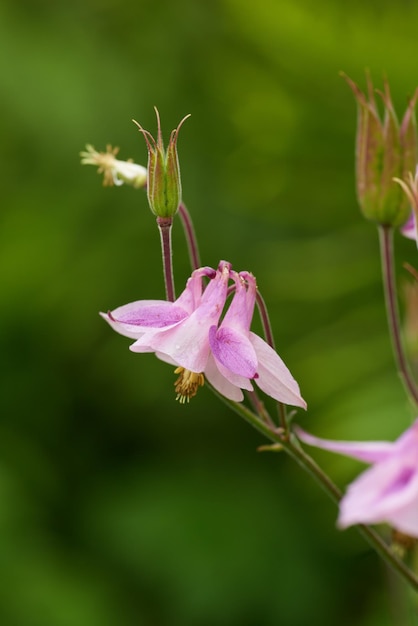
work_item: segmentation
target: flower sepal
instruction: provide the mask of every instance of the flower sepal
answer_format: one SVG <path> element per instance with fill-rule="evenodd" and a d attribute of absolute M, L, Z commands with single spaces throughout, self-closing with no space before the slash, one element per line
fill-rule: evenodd
<path fill-rule="evenodd" d="M 418 95 L 418 89 L 409 101 L 407 108 L 401 123 L 399 124 L 393 104 L 388 82 L 385 80 L 383 92 L 377 92 L 382 99 L 384 111 L 383 120 L 381 119 L 376 102 L 374 88 L 369 75 L 367 73 L 367 95 L 362 92 L 354 81 L 344 74 L 342 74 L 353 92 L 358 104 L 358 120 L 356 142 L 356 186 L 358 202 L 365 218 L 383 225 L 397 227 L 402 225 L 407 219 L 410 210 L 406 199 L 394 183 L 394 178 L 403 178 L 407 172 L 415 168 L 418 152 L 417 138 L 414 109 Z"/>

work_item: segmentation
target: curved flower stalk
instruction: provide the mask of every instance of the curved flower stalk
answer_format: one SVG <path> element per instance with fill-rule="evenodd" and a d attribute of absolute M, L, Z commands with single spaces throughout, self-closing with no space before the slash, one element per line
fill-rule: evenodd
<path fill-rule="evenodd" d="M 119 151 L 118 147 L 113 148 L 109 143 L 106 148 L 106 152 L 98 152 L 91 144 L 86 144 L 86 150 L 80 153 L 82 164 L 89 164 L 98 166 L 98 174 L 103 173 L 104 177 L 103 182 L 104 186 L 110 186 L 114 185 L 119 186 L 125 183 L 136 188 L 142 188 L 146 186 L 147 180 L 147 169 L 131 160 L 123 161 L 115 158 Z"/>
<path fill-rule="evenodd" d="M 298 428 L 294 430 L 299 439 L 309 445 L 332 451 L 372 464 L 371 468 L 362 473 L 348 488 L 340 503 L 338 525 L 343 528 L 356 524 L 369 524 L 388 523 L 401 532 L 414 537 L 418 537 L 418 420 L 394 442 L 358 442 L 332 441 L 315 437 Z"/>
<path fill-rule="evenodd" d="M 399 375 L 404 385 L 406 391 L 412 403 L 418 407 L 418 387 L 410 367 L 404 347 L 404 343 L 402 338 L 395 273 L 395 269 L 393 243 L 393 229 L 390 227 L 379 226 L 379 233 L 380 251 L 381 259 L 383 284 L 385 297 L 387 318 L 394 356 Z"/>
<path fill-rule="evenodd" d="M 135 352 L 154 352 L 158 358 L 176 366 L 175 374 L 180 374 L 175 384 L 178 399 L 183 403 L 195 395 L 206 378 L 218 392 L 230 400 L 238 402 L 243 400 L 242 389 L 253 391 L 252 380 L 263 391 L 280 402 L 306 408 L 306 404 L 300 394 L 299 387 L 286 366 L 274 350 L 250 329 L 254 309 L 256 286 L 255 278 L 247 272 L 236 273 L 228 262 L 221 261 L 216 271 L 206 267 L 194 271 L 181 295 L 174 302 L 147 300 L 131 303 L 101 316 L 119 333 L 137 340 L 129 348 Z M 231 278 L 235 284 L 235 293 L 222 321 L 220 321 L 228 295 L 228 285 Z M 203 289 L 203 276 L 209 278 L 209 284 Z"/>

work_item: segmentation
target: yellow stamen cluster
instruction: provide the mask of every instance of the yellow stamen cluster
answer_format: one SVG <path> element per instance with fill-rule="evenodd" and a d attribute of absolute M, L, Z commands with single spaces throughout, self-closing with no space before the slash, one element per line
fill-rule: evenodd
<path fill-rule="evenodd" d="M 199 387 L 204 385 L 204 373 L 196 373 L 182 367 L 177 367 L 173 373 L 180 374 L 175 382 L 176 399 L 182 404 L 189 400 L 196 395 Z"/>
<path fill-rule="evenodd" d="M 86 151 L 79 154 L 82 156 L 81 164 L 89 164 L 98 166 L 98 172 L 99 174 L 103 173 L 104 177 L 103 184 L 105 186 L 111 186 L 114 184 L 114 180 L 112 171 L 115 166 L 116 160 L 116 156 L 119 151 L 119 147 L 112 147 L 109 143 L 106 147 L 106 152 L 97 152 L 92 145 L 88 144 L 86 146 Z"/>

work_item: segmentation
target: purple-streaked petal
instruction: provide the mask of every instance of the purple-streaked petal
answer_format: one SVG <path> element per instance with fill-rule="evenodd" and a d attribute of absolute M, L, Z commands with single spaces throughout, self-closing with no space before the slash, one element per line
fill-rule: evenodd
<path fill-rule="evenodd" d="M 101 316 L 112 326 L 112 328 L 121 334 L 133 338 L 138 338 L 147 330 L 151 328 L 165 328 L 176 324 L 187 316 L 187 312 L 183 309 L 170 302 L 158 300 L 143 300 L 130 303 L 122 306 L 106 314 L 101 312 Z"/>
<path fill-rule="evenodd" d="M 166 301 L 150 301 L 144 300 L 125 305 L 111 312 L 109 315 L 113 321 L 132 326 L 147 328 L 162 328 L 173 325 L 187 317 L 187 312 L 173 303 Z"/>
<path fill-rule="evenodd" d="M 201 321 L 192 315 L 183 322 L 167 330 L 153 331 L 144 334 L 140 339 L 129 347 L 134 352 L 139 352 L 148 351 L 149 348 L 154 351 L 166 354 L 172 358 L 179 365 L 196 373 L 204 371 L 209 353 L 209 341 L 208 337 L 209 327 L 205 329 Z"/>
<path fill-rule="evenodd" d="M 256 289 L 256 285 L 254 277 L 250 274 L 245 272 L 239 274 L 231 270 L 231 276 L 235 283 L 235 294 L 222 322 L 221 327 L 227 327 L 232 328 L 243 334 L 248 335 L 254 310 Z"/>
<path fill-rule="evenodd" d="M 372 463 L 384 460 L 392 453 L 395 444 L 388 442 L 366 442 L 334 441 L 316 437 L 297 427 L 294 432 L 300 440 L 309 445 L 345 455 L 367 463 Z"/>
<path fill-rule="evenodd" d="M 268 395 L 281 402 L 306 409 L 306 403 L 303 399 L 300 394 L 299 386 L 282 360 L 274 350 L 263 340 L 254 333 L 250 331 L 249 336 L 256 353 L 258 362 L 258 367 L 257 372 L 258 376 L 255 380 L 256 384 Z"/>
<path fill-rule="evenodd" d="M 213 361 L 216 367 L 224 378 L 225 378 L 233 385 L 242 389 L 249 391 L 253 391 L 253 386 L 249 379 L 240 375 L 236 374 L 232 372 L 213 357 L 213 354 L 210 354 L 209 361 Z"/>
<path fill-rule="evenodd" d="M 416 221 L 415 213 L 412 211 L 410 216 L 407 221 L 400 229 L 401 234 L 407 238 L 411 239 L 416 241 L 418 246 L 418 235 L 417 233 L 418 229 Z"/>
<path fill-rule="evenodd" d="M 209 341 L 213 356 L 222 365 L 233 373 L 244 377 L 250 379 L 255 376 L 257 369 L 257 359 L 255 351 L 249 339 L 241 333 L 232 328 L 226 327 L 223 324 L 218 330 L 215 325 L 211 327 L 209 331 Z"/>
<path fill-rule="evenodd" d="M 212 355 L 210 355 L 204 373 L 208 381 L 220 394 L 229 399 L 236 402 L 241 402 L 244 397 L 240 387 L 232 383 L 226 378 L 222 374 L 216 364 Z"/>
<path fill-rule="evenodd" d="M 133 339 L 137 339 L 142 336 L 144 331 L 135 326 L 132 326 L 117 322 L 110 317 L 108 313 L 99 312 L 100 316 L 117 332 L 122 335 Z"/>
<path fill-rule="evenodd" d="M 415 464 L 404 464 L 402 458 L 394 456 L 390 460 L 386 460 L 377 464 L 360 475 L 349 487 L 346 494 L 340 504 L 339 527 L 345 527 L 358 523 L 378 523 L 387 522 L 403 532 L 418 536 L 418 470 L 415 459 Z"/>
<path fill-rule="evenodd" d="M 177 299 L 174 304 L 186 310 L 189 315 L 200 305 L 203 289 L 202 277 L 204 276 L 212 278 L 216 275 L 216 271 L 209 267 L 204 267 L 198 269 L 193 272 L 191 277 L 187 280 L 186 287 Z"/>
<path fill-rule="evenodd" d="M 239 273 L 240 280 L 245 281 L 246 287 L 246 300 L 245 305 L 247 318 L 246 325 L 246 330 L 249 331 L 254 313 L 254 309 L 256 301 L 257 285 L 255 277 L 250 273 L 245 271 Z"/>
<path fill-rule="evenodd" d="M 174 303 L 161 300 L 141 300 L 124 305 L 108 313 L 99 313 L 107 321 L 114 330 L 125 336 L 137 339 L 150 329 L 159 329 L 171 327 L 184 319 L 193 312 L 200 303 L 202 292 L 202 276 L 213 276 L 216 272 L 212 268 L 203 267 L 193 273 L 187 282 L 186 288 Z"/>

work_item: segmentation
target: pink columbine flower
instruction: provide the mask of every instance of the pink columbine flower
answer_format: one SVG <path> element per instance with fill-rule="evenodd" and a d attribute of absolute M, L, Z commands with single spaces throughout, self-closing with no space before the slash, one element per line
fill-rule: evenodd
<path fill-rule="evenodd" d="M 222 261 L 216 271 L 206 267 L 194 271 L 180 297 L 174 302 L 151 300 L 138 301 L 121 307 L 107 314 L 101 314 L 116 332 L 137 340 L 129 348 L 135 352 L 154 352 L 158 358 L 176 366 L 175 373 L 180 374 L 174 385 L 179 399 L 182 403 L 194 396 L 206 377 L 216 390 L 229 399 L 240 402 L 243 398 L 242 389 L 253 390 L 250 380 L 255 380 L 259 387 L 269 395 L 282 402 L 306 408 L 306 404 L 300 395 L 299 387 L 287 368 L 275 351 L 259 337 L 249 330 L 254 308 L 256 286 L 254 277 L 247 273 L 236 274 L 229 263 Z M 228 286 L 231 279 L 235 282 L 235 293 L 231 304 L 220 323 L 228 294 Z M 209 283 L 203 290 L 203 277 L 209 278 Z"/>
<path fill-rule="evenodd" d="M 349 456 L 374 465 L 363 473 L 349 486 L 345 495 L 341 501 L 338 525 L 343 528 L 360 523 L 370 524 L 387 523 L 399 531 L 411 536 L 418 537 L 418 419 L 394 442 L 356 442 L 334 441 L 317 438 L 305 432 L 300 428 L 296 429 L 297 436 L 307 444 Z"/>

